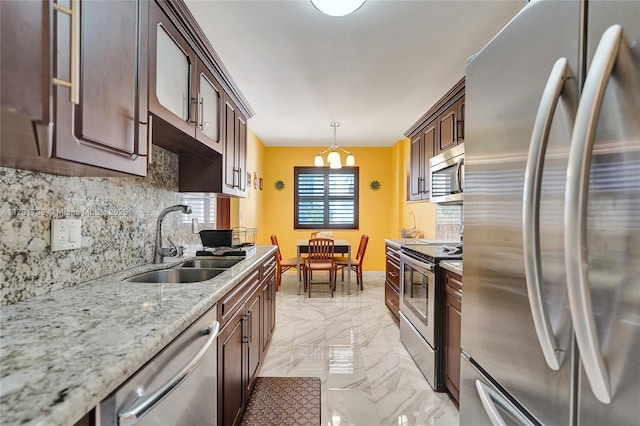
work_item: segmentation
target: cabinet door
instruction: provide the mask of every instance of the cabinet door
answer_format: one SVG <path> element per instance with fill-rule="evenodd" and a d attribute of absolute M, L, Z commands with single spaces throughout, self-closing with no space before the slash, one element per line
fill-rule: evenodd
<path fill-rule="evenodd" d="M 465 95 L 457 102 L 457 114 L 458 116 L 457 121 L 456 136 L 457 144 L 464 143 L 464 132 L 465 110 Z"/>
<path fill-rule="evenodd" d="M 156 4 L 152 3 L 149 35 L 150 41 L 149 55 L 150 59 L 149 70 L 149 108 L 152 113 L 177 128 L 191 136 L 195 136 L 194 121 L 192 103 L 192 74 L 194 67 L 195 56 L 185 39 Z"/>
<path fill-rule="evenodd" d="M 58 79 L 70 81 L 73 73 L 78 76 L 74 87 L 54 86 L 55 124 L 53 156 L 58 158 L 144 176 L 146 172 L 147 123 L 147 75 L 148 5 L 146 1 L 125 0 L 116 2 L 101 2 L 87 1 L 76 3 L 80 8 L 78 40 L 71 40 L 71 26 L 76 27 L 77 23 L 72 23 L 70 16 L 57 12 L 53 14 L 56 30 L 54 44 L 54 74 Z M 77 57 L 72 58 L 71 45 L 79 42 Z M 77 94 L 77 103 L 71 102 L 73 93 Z"/>
<path fill-rule="evenodd" d="M 445 110 L 438 118 L 438 135 L 436 147 L 436 155 L 451 148 L 457 144 L 456 138 L 457 116 L 458 107 L 457 103 L 453 103 L 450 107 Z"/>
<path fill-rule="evenodd" d="M 261 338 L 262 308 L 262 290 L 259 286 L 249 298 L 246 306 L 247 325 L 248 365 L 248 374 L 246 384 L 247 394 L 249 394 L 258 371 L 261 362 L 262 352 Z"/>
<path fill-rule="evenodd" d="M 197 108 L 196 139 L 204 143 L 216 151 L 222 153 L 222 145 L 220 135 L 221 95 L 222 91 L 221 88 L 211 73 L 203 62 L 197 60 L 196 73 L 196 80 L 198 85 L 197 102 Z"/>
<path fill-rule="evenodd" d="M 263 304 L 262 311 L 262 349 L 263 353 L 267 350 L 275 324 L 275 276 L 272 272 L 265 280 L 262 287 L 262 300 Z"/>
<path fill-rule="evenodd" d="M 422 191 L 422 199 L 429 199 L 430 193 L 430 186 L 431 178 L 429 167 L 429 161 L 435 154 L 435 150 L 437 143 L 437 119 L 427 126 L 423 132 L 424 154 L 423 152 L 424 166 L 424 177 Z"/>
<path fill-rule="evenodd" d="M 239 177 L 238 182 L 238 190 L 242 193 L 246 192 L 246 165 L 247 147 L 246 120 L 238 110 L 237 115 L 237 121 L 236 142 L 235 142 L 237 153 L 237 164 Z M 237 194 L 242 196 L 243 194 Z"/>
<path fill-rule="evenodd" d="M 410 200 L 419 200 L 421 197 L 421 191 L 423 180 L 422 138 L 422 134 L 414 136 L 411 140 L 410 157 Z"/>
<path fill-rule="evenodd" d="M 445 368 L 445 385 L 457 403 L 459 399 L 460 375 L 461 347 L 461 323 L 462 285 L 460 277 L 447 271 L 445 275 L 445 342 L 444 346 Z"/>
<path fill-rule="evenodd" d="M 236 108 L 229 100 L 225 100 L 224 120 L 225 124 L 224 129 L 224 135 L 223 139 L 224 143 L 224 151 L 223 155 L 224 159 L 224 185 L 223 190 L 227 193 L 235 194 L 236 189 L 238 185 L 239 176 L 239 172 L 236 166 L 236 152 L 235 148 L 236 134 L 237 129 L 236 124 Z"/>
<path fill-rule="evenodd" d="M 246 340 L 245 325 L 246 319 L 243 309 L 239 309 L 221 330 L 218 339 L 218 424 L 225 426 L 231 426 L 239 423 L 244 407 L 245 400 L 246 366 Z"/>

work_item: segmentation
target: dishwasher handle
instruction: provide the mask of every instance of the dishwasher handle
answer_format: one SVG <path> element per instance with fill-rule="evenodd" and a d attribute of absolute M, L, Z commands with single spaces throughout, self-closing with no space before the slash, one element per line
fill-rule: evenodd
<path fill-rule="evenodd" d="M 220 326 L 219 322 L 215 321 L 202 331 L 203 335 L 210 335 L 204 345 L 194 357 L 177 373 L 153 393 L 140 396 L 126 411 L 119 413 L 118 418 L 118 426 L 129 426 L 134 424 L 173 391 L 191 374 L 204 358 L 216 341 Z"/>

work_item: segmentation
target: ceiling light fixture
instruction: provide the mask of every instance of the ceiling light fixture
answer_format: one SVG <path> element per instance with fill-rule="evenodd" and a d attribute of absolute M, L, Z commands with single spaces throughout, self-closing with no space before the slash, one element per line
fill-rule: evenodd
<path fill-rule="evenodd" d="M 336 131 L 340 124 L 339 122 L 331 122 L 329 126 L 333 127 L 334 139 L 333 145 L 316 155 L 314 159 L 314 165 L 320 167 L 324 166 L 324 162 L 322 155 L 328 152 L 327 159 L 330 168 L 335 169 L 342 168 L 341 158 L 338 150 L 340 150 L 347 154 L 346 162 L 346 166 L 355 166 L 355 159 L 354 155 L 350 152 L 342 148 L 339 148 L 336 143 Z"/>
<path fill-rule="evenodd" d="M 340 17 L 348 15 L 358 9 L 364 4 L 366 0 L 311 0 L 311 3 L 321 12 L 329 16 Z"/>

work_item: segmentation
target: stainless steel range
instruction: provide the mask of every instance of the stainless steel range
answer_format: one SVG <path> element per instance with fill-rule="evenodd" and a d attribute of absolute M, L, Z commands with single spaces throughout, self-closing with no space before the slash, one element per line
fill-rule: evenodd
<path fill-rule="evenodd" d="M 442 305 L 443 291 L 440 282 L 440 269 L 437 262 L 446 259 L 462 259 L 462 247 L 458 244 L 432 244 L 416 242 L 418 243 L 402 244 L 400 256 L 400 328 L 401 340 L 434 390 L 444 391 L 444 385 L 442 351 Z"/>

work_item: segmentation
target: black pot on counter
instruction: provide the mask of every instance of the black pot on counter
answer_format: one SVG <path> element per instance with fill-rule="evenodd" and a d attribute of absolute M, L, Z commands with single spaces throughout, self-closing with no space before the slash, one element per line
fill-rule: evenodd
<path fill-rule="evenodd" d="M 199 233 L 202 243 L 203 247 L 231 247 L 233 238 L 233 231 L 230 229 L 224 229 L 222 230 L 201 230 Z"/>

